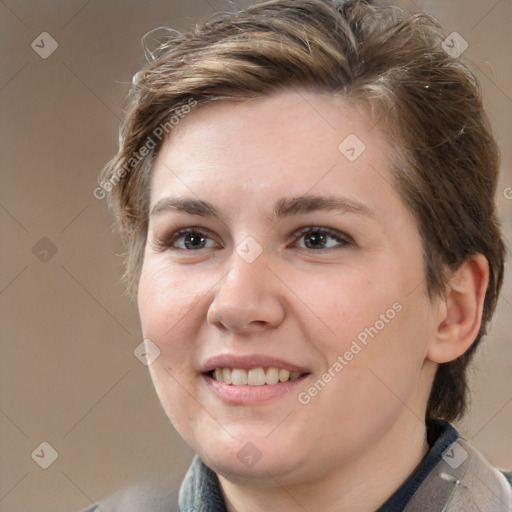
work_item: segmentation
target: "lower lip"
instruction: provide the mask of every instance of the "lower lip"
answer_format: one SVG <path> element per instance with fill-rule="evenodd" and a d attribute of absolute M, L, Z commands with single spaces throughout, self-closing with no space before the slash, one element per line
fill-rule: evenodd
<path fill-rule="evenodd" d="M 242 385 L 238 386 L 225 384 L 206 375 L 202 375 L 208 387 L 224 401 L 233 404 L 247 404 L 268 401 L 282 396 L 292 391 L 306 379 L 308 375 L 302 376 L 292 381 L 282 382 L 269 385 L 267 384 L 259 386 Z"/>

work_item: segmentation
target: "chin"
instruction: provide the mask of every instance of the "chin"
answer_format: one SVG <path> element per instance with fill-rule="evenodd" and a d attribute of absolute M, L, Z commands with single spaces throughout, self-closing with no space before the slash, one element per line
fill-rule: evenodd
<path fill-rule="evenodd" d="M 286 455 L 278 452 L 269 452 L 265 449 L 258 453 L 254 451 L 254 447 L 246 447 L 246 452 L 240 458 L 237 450 L 220 450 L 213 453 L 211 452 L 198 453 L 205 464 L 218 474 L 232 481 L 245 481 L 258 482 L 275 485 L 277 481 L 281 482 L 285 480 L 289 480 L 299 467 L 304 467 L 295 460 L 291 460 Z"/>
<path fill-rule="evenodd" d="M 264 434 L 259 433 L 252 435 L 250 429 L 240 429 L 241 435 L 234 435 L 228 426 L 228 429 L 233 437 L 224 432 L 218 437 L 206 437 L 208 434 L 196 437 L 190 444 L 194 450 L 205 464 L 218 474 L 234 481 L 245 481 L 249 479 L 256 481 L 276 483 L 276 479 L 280 481 L 289 477 L 300 468 L 304 468 L 307 457 L 301 455 L 298 449 L 305 443 L 294 440 L 292 436 L 269 438 L 266 429 Z"/>

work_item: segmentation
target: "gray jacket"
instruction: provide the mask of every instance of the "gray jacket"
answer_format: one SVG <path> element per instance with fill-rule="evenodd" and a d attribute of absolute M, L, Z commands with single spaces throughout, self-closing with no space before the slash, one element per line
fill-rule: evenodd
<path fill-rule="evenodd" d="M 501 473 L 492 467 L 478 451 L 463 439 L 459 438 L 446 449 L 441 460 L 414 494 L 403 512 L 512 512 L 512 488 Z"/>
<path fill-rule="evenodd" d="M 448 431 L 444 436 L 448 441 L 443 445 L 440 440 L 430 451 L 439 450 L 434 467 L 426 466 L 424 461 L 407 483 L 411 496 L 403 506 L 400 500 L 394 499 L 398 492 L 376 512 L 512 512 L 512 488 L 501 473 L 492 467 L 479 452 L 460 437 L 452 442 Z M 216 474 L 196 456 L 186 476 L 179 493 L 160 493 L 150 490 L 125 492 L 100 504 L 101 508 L 94 506 L 83 512 L 227 512 Z M 451 430 L 457 432 L 447 424 Z"/>

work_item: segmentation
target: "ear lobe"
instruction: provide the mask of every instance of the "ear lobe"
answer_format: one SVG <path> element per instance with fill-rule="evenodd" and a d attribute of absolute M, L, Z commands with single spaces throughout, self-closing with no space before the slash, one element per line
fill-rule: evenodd
<path fill-rule="evenodd" d="M 486 258 L 480 254 L 476 254 L 469 257 L 452 274 L 447 285 L 445 297 L 440 299 L 439 310 L 439 321 L 435 338 L 429 348 L 427 357 L 435 363 L 445 363 L 453 360 L 465 353 L 473 343 L 480 329 L 484 301 L 489 279 L 489 266 Z"/>

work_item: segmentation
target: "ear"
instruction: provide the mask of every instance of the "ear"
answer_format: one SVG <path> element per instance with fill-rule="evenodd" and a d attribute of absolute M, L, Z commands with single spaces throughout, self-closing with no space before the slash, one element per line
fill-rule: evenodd
<path fill-rule="evenodd" d="M 436 335 L 429 348 L 427 358 L 437 363 L 443 363 L 451 361 L 465 353 L 473 343 L 480 329 L 485 296 L 489 279 L 489 266 L 486 258 L 480 254 L 476 254 L 467 258 L 452 274 L 447 285 L 445 296 L 439 302 Z"/>

